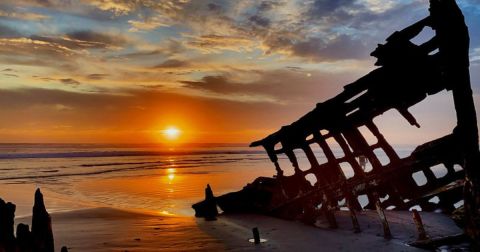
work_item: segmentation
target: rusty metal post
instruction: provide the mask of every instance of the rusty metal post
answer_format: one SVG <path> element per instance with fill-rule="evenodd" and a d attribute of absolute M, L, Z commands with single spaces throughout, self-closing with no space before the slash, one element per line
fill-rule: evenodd
<path fill-rule="evenodd" d="M 375 204 L 377 213 L 382 223 L 384 233 L 384 237 L 385 239 L 389 239 L 392 238 L 391 232 L 389 226 L 386 216 L 382 207 L 377 193 L 373 193 L 373 195 L 375 199 Z"/>
<path fill-rule="evenodd" d="M 355 213 L 355 210 L 349 207 L 350 216 L 351 218 L 354 230 L 354 233 L 360 233 L 361 231 L 359 223 Z"/>
<path fill-rule="evenodd" d="M 354 233 L 358 233 L 361 232 L 360 226 L 355 212 L 356 207 L 354 206 L 359 203 L 358 202 L 355 197 L 354 198 L 351 192 L 351 188 L 345 188 L 346 186 L 343 187 L 347 190 L 345 190 L 345 198 L 347 207 L 349 210 L 349 214 L 352 221 L 353 229 L 354 229 Z"/>
<path fill-rule="evenodd" d="M 252 229 L 252 231 L 254 239 L 254 244 L 260 244 L 260 236 L 259 231 L 257 227 L 256 227 Z"/>
<path fill-rule="evenodd" d="M 277 178 L 283 177 L 283 173 L 284 173 L 280 166 L 279 167 L 278 161 L 276 161 L 274 162 L 276 173 L 277 171 Z"/>
<path fill-rule="evenodd" d="M 334 210 L 330 203 L 331 203 L 328 196 L 324 193 L 323 196 L 323 200 L 325 212 L 325 216 L 329 224 L 329 227 L 333 229 L 339 228 L 334 214 Z"/>
<path fill-rule="evenodd" d="M 424 228 L 422 220 L 417 210 L 413 208 L 412 213 L 414 222 L 416 226 L 418 232 L 418 236 L 417 241 L 420 241 L 428 239 L 428 237 Z"/>

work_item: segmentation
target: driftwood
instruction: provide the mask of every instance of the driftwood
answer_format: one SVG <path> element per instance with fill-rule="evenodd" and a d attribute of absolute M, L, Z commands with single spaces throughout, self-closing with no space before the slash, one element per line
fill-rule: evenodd
<path fill-rule="evenodd" d="M 251 143 L 252 147 L 261 146 L 265 149 L 278 174 L 273 178 L 260 177 L 240 191 L 216 197 L 216 202 L 224 212 L 252 211 L 290 219 L 300 219 L 311 224 L 321 216 L 325 217 L 333 228 L 337 227 L 334 211 L 340 208 L 339 202 L 343 202 L 350 213 L 355 232 L 361 231 L 354 212 L 364 209 L 376 209 L 383 224 L 385 237 L 390 238 L 390 230 L 383 209 L 408 210 L 413 206 L 418 206 L 424 211 L 439 210 L 447 214 L 455 210 L 455 203 L 464 200 L 465 217 L 464 222 L 466 234 L 474 241 L 480 241 L 480 178 L 478 132 L 469 74 L 469 34 L 461 11 L 453 0 L 430 0 L 430 16 L 402 30 L 395 32 L 370 54 L 378 59 L 375 65 L 379 67 L 358 80 L 345 86 L 343 92 L 324 102 L 318 103 L 314 109 L 298 120 L 261 140 Z M 420 127 L 413 115 L 409 113 L 408 108 L 443 90 L 452 92 L 457 118 L 457 125 L 450 134 L 418 146 L 408 157 L 400 158 L 375 125 L 373 119 L 394 108 L 412 125 Z M 426 25 L 435 30 L 435 37 L 419 46 L 409 41 L 419 34 Z M 294 168 L 295 174 L 286 177 L 278 162 L 280 154 L 286 156 Z M 294 150 L 303 152 L 311 165 L 308 169 L 301 170 Z M 359 130 L 362 126 L 366 127 L 377 140 L 371 146 Z M 439 178 L 431 168 L 442 164 L 447 174 Z M 336 142 L 344 154 L 340 157 L 335 156 L 330 141 Z M 374 151 L 384 151 L 390 161 L 384 165 Z M 320 148 L 326 159 L 320 159 L 312 149 L 313 144 Z M 425 184 L 418 185 L 412 176 L 422 176 L 427 180 Z M 307 175 L 314 176 L 317 182 L 312 186 L 306 179 Z M 358 199 L 362 196 L 368 199 L 368 204 L 362 207 Z M 365 171 L 363 166 L 368 161 L 372 167 L 371 171 Z M 205 215 L 194 205 L 198 217 Z M 432 198 L 438 198 L 437 202 L 432 202 Z"/>
<path fill-rule="evenodd" d="M 50 215 L 46 210 L 44 203 L 43 196 L 39 188 L 35 193 L 35 197 L 32 218 L 32 228 L 30 232 L 28 225 L 21 223 L 17 225 L 16 234 L 16 238 L 14 235 L 14 230 L 15 206 L 12 202 L 5 203 L 5 201 L 0 198 L 0 252 L 54 252 L 54 240 Z M 68 251 L 66 247 L 62 247 L 62 251 Z"/>

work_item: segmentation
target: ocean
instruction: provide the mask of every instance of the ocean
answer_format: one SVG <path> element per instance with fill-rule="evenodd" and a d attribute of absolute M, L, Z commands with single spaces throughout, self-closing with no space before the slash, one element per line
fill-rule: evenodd
<path fill-rule="evenodd" d="M 246 145 L 213 144 L 176 147 L 161 147 L 153 145 L 85 144 L 0 144 L 0 197 L 17 204 L 17 216 L 28 215 L 31 211 L 34 188 L 41 188 L 49 199 L 46 203 L 49 211 L 66 211 L 88 207 L 109 207 L 155 211 L 164 214 L 191 216 L 195 213 L 190 205 L 203 199 L 205 184 L 210 184 L 216 195 L 239 190 L 259 176 L 272 177 L 275 173 L 274 166 L 269 160 L 264 150 L 260 148 L 250 148 Z M 280 157 L 280 164 L 285 170 L 285 175 L 293 174 L 293 170 L 285 157 Z M 413 150 L 413 146 L 402 146 L 397 149 L 401 156 L 406 156 Z M 298 153 L 300 168 L 308 167 L 308 162 L 305 156 Z M 318 159 L 325 158 L 319 150 L 315 150 Z M 380 153 L 380 160 L 387 158 Z M 336 156 L 341 150 L 334 149 Z"/>

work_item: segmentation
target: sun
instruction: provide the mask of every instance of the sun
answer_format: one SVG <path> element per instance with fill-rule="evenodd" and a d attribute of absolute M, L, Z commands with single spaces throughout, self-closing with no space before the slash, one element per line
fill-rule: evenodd
<path fill-rule="evenodd" d="M 163 130 L 162 131 L 162 135 L 163 133 L 164 137 L 170 140 L 174 140 L 178 138 L 180 136 L 181 132 L 178 128 L 171 126 L 173 127 L 169 127 Z"/>

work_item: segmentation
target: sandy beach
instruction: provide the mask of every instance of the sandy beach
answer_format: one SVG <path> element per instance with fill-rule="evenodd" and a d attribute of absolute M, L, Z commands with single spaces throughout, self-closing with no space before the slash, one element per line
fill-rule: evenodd
<path fill-rule="evenodd" d="M 389 240 L 384 239 L 380 223 L 374 211 L 365 211 L 357 215 L 363 232 L 357 233 L 353 232 L 350 220 L 346 212 L 336 212 L 339 229 L 332 229 L 309 226 L 299 222 L 283 220 L 267 216 L 250 214 L 241 214 L 227 215 L 219 217 L 217 222 L 203 222 L 199 223 L 200 228 L 223 242 L 228 250 L 239 251 L 254 251 L 258 250 L 271 251 L 422 251 L 424 250 L 412 247 L 406 243 L 415 241 L 417 235 L 410 212 L 386 212 L 392 232 L 393 238 Z M 462 231 L 452 226 L 451 220 L 445 216 L 433 213 L 422 213 L 425 222 L 430 224 L 426 225 L 426 232 L 433 238 L 446 234 L 456 234 Z M 246 241 L 252 236 L 251 227 L 259 227 L 261 238 L 268 239 L 265 243 L 256 246 Z"/>
<path fill-rule="evenodd" d="M 416 230 L 409 212 L 387 212 L 393 236 L 391 240 L 384 240 L 381 231 L 381 227 L 375 212 L 369 211 L 361 212 L 358 216 L 362 229 L 362 233 L 354 233 L 351 229 L 350 221 L 345 212 L 338 212 L 339 229 L 334 230 L 309 226 L 299 222 L 283 220 L 266 216 L 251 214 L 240 214 L 220 215 L 217 221 L 206 221 L 202 218 L 171 216 L 145 211 L 129 211 L 111 208 L 92 208 L 52 214 L 53 227 L 55 238 L 55 246 L 58 251 L 64 245 L 68 247 L 69 251 L 259 251 L 316 251 L 321 250 L 328 251 L 422 251 L 406 244 L 416 239 Z M 451 220 L 441 214 L 429 213 L 421 213 L 425 221 L 427 233 L 433 238 L 447 234 L 453 235 L 462 231 L 457 228 L 452 228 Z M 262 238 L 268 240 L 260 245 L 254 245 L 247 240 L 252 237 L 251 227 L 258 227 Z M 16 218 L 16 222 L 30 223 L 30 217 Z"/>
<path fill-rule="evenodd" d="M 53 227 L 56 251 L 60 251 L 61 246 L 67 246 L 70 251 L 222 251 L 224 247 L 220 241 L 201 230 L 198 226 L 194 218 L 169 216 L 153 213 L 134 211 L 126 211 L 110 208 L 92 208 L 52 214 Z M 30 223 L 30 217 L 16 218 L 16 222 Z"/>

